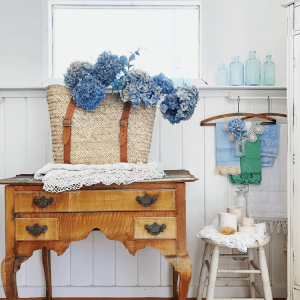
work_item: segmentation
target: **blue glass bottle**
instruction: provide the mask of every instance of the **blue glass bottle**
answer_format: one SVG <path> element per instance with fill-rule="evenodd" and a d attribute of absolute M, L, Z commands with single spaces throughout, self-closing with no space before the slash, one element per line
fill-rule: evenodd
<path fill-rule="evenodd" d="M 239 56 L 234 56 L 234 61 L 230 64 L 229 69 L 229 85 L 232 86 L 243 86 L 244 84 L 244 65 L 240 62 L 239 61 Z"/>
<path fill-rule="evenodd" d="M 228 72 L 226 68 L 225 69 L 225 64 L 223 63 L 221 63 L 219 69 L 217 71 L 217 85 L 220 86 L 227 86 L 228 84 Z"/>
<path fill-rule="evenodd" d="M 255 56 L 256 51 L 250 51 L 250 60 L 249 58 L 246 62 L 245 69 L 245 85 L 248 86 L 260 86 L 261 84 L 261 64 L 260 60 L 256 59 Z"/>
<path fill-rule="evenodd" d="M 262 85 L 267 86 L 275 86 L 275 65 L 271 60 L 271 55 L 267 55 L 266 57 L 266 61 L 263 66 L 263 72 Z"/>

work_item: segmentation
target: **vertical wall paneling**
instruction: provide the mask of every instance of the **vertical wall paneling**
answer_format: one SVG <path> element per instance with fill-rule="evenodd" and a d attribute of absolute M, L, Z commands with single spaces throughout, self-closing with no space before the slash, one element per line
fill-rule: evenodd
<path fill-rule="evenodd" d="M 187 208 L 187 246 L 193 266 L 193 273 L 189 297 L 196 297 L 199 274 L 203 251 L 203 242 L 195 236 L 202 226 L 210 224 L 217 216 L 218 212 L 226 211 L 226 207 L 234 204 L 235 191 L 238 187 L 231 184 L 226 177 L 214 174 L 216 156 L 215 141 L 215 127 L 200 127 L 199 124 L 202 119 L 221 114 L 237 111 L 237 103 L 228 103 L 226 96 L 228 91 L 214 90 L 208 91 L 200 90 L 201 98 L 191 120 L 175 125 L 162 118 L 161 113 L 157 109 L 150 153 L 150 157 L 163 162 L 165 169 L 187 169 L 200 180 L 186 185 Z M 111 289 L 116 297 L 135 297 L 139 295 L 156 296 L 172 296 L 172 266 L 161 256 L 160 252 L 149 247 L 137 252 L 135 256 L 130 255 L 122 243 L 108 240 L 102 232 L 92 232 L 86 240 L 73 243 L 61 257 L 51 250 L 52 264 L 52 280 L 54 288 L 54 295 L 65 297 L 78 294 L 77 289 L 85 285 L 86 297 L 99 294 L 95 289 L 105 292 Z M 6 91 L 4 100 L 0 106 L 0 178 L 14 176 L 21 173 L 33 173 L 44 164 L 53 160 L 50 124 L 45 95 L 40 92 L 31 91 Z M 265 247 L 270 271 L 271 283 L 275 292 L 274 297 L 281 297 L 285 294 L 286 280 L 286 255 L 284 251 L 284 234 L 272 233 L 270 246 Z M 23 286 L 19 296 L 28 296 L 45 297 L 44 278 L 40 251 L 36 251 L 32 257 L 23 265 L 18 273 L 18 285 Z M 242 97 L 271 95 L 271 112 L 286 113 L 286 101 L 272 100 L 272 96 L 285 96 L 284 91 L 240 90 L 233 93 Z M 246 284 L 229 281 L 217 281 L 218 295 L 233 297 L 247 295 L 247 288 L 240 285 Z M 247 100 L 241 100 L 240 112 L 266 112 L 268 108 L 267 100 Z M 5 228 L 4 219 L 4 187 L 0 187 L 0 260 L 4 257 L 5 248 L 4 239 Z M 219 268 L 245 268 L 245 262 L 228 259 L 221 259 Z M 286 119 L 278 118 L 278 123 L 286 123 Z M 231 253 L 232 250 L 223 249 L 224 253 Z M 261 284 L 259 275 L 256 280 Z M 4 295 L 0 289 L 0 296 Z"/>
<path fill-rule="evenodd" d="M 12 177 L 18 174 L 22 173 L 26 173 L 26 145 L 27 139 L 26 124 L 26 98 L 7 98 L 5 105 L 5 117 L 4 132 L 5 136 L 4 147 L 5 165 L 4 163 L 5 173 L 5 177 Z M 20 270 L 17 274 L 17 282 L 19 286 L 25 286 L 25 277 L 26 261 L 22 266 Z"/>
<path fill-rule="evenodd" d="M 107 239 L 103 233 L 97 231 L 93 232 L 94 246 L 93 244 L 94 258 L 93 264 L 94 284 L 96 286 L 114 286 L 116 283 L 115 273 L 116 267 L 116 242 Z"/>
<path fill-rule="evenodd" d="M 134 256 L 132 256 L 121 242 L 117 241 L 116 244 L 116 286 L 136 286 L 138 285 L 138 281 L 137 276 L 138 278 L 137 267 L 137 254 Z"/>
<path fill-rule="evenodd" d="M 160 258 L 161 254 L 160 254 L 159 250 L 154 249 L 149 246 L 145 247 L 147 248 L 141 250 L 137 252 L 138 258 L 138 285 L 141 286 L 159 286 L 161 281 L 160 278 Z"/>
<path fill-rule="evenodd" d="M 51 251 L 51 258 L 52 278 L 52 283 L 53 287 L 62 286 L 70 286 L 71 284 L 70 271 L 71 267 L 70 250 L 70 245 L 62 256 L 58 256 L 55 251 Z"/>
<path fill-rule="evenodd" d="M 203 253 L 203 242 L 196 237 L 197 231 L 204 226 L 204 167 L 203 161 L 204 153 L 204 127 L 200 127 L 200 122 L 204 117 L 205 98 L 200 98 L 194 113 L 189 122 L 183 123 L 183 142 L 182 140 L 183 148 L 183 164 L 182 168 L 190 171 L 195 177 L 199 179 L 198 181 L 191 183 L 187 183 L 186 188 L 186 200 L 187 228 L 192 228 L 187 231 L 187 237 L 188 251 L 192 262 L 193 270 L 191 285 L 197 287 L 199 280 L 201 257 Z"/>
<path fill-rule="evenodd" d="M 26 170 L 27 173 L 34 173 L 43 166 L 47 163 L 47 134 L 48 130 L 47 125 L 47 113 L 48 109 L 47 104 L 44 98 L 27 98 L 27 144 L 26 153 L 27 157 L 26 162 L 27 163 Z"/>
<path fill-rule="evenodd" d="M 93 253 L 92 245 L 93 243 L 92 234 L 89 234 L 87 238 L 84 240 L 74 242 L 70 245 L 71 249 L 71 286 L 89 286 L 93 285 L 93 257 L 92 253 Z"/>

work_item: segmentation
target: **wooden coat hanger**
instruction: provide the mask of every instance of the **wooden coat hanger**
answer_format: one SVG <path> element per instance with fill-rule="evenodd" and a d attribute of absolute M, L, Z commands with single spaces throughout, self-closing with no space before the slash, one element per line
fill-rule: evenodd
<path fill-rule="evenodd" d="M 240 97 L 239 96 L 237 100 L 238 102 L 238 113 L 234 113 L 224 114 L 213 117 L 203 120 L 200 122 L 200 126 L 214 126 L 217 124 L 215 123 L 207 123 L 214 120 L 225 118 L 228 117 L 240 116 L 244 116 L 245 117 L 240 119 L 245 120 L 247 120 L 253 118 L 259 118 L 264 119 L 270 121 L 268 122 L 262 122 L 261 125 L 272 125 L 276 124 L 276 119 L 269 117 L 270 116 L 288 117 L 287 116 L 286 114 L 274 113 L 269 113 L 271 112 L 265 113 L 261 113 L 257 114 L 253 113 L 240 113 L 239 110 Z M 268 97 L 268 111 L 270 111 L 270 97 Z"/>
<path fill-rule="evenodd" d="M 203 120 L 200 122 L 200 126 L 214 126 L 217 124 L 215 123 L 207 123 L 214 120 L 225 118 L 228 117 L 239 116 L 243 116 L 246 118 L 242 118 L 242 120 L 250 118 L 259 118 L 264 119 L 269 121 L 271 122 L 264 122 L 260 124 L 270 124 L 268 125 L 276 124 L 276 119 L 269 117 L 263 114 L 245 113 L 231 113 L 227 114 L 224 114 L 216 116 Z"/>

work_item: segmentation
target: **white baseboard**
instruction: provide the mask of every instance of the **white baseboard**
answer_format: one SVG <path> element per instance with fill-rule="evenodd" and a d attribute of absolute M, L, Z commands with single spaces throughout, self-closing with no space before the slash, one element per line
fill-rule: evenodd
<path fill-rule="evenodd" d="M 172 297 L 172 287 L 160 287 L 162 286 L 154 287 L 97 287 L 99 286 L 81 287 L 68 286 L 66 287 L 53 287 L 53 297 L 84 297 L 119 298 L 140 298 L 145 297 L 168 298 Z M 248 297 L 248 287 L 244 286 L 217 286 L 215 292 L 215 297 Z M 41 297 L 45 297 L 45 287 L 19 287 L 18 289 L 20 298 Z M 273 286 L 272 290 L 274 298 L 285 298 L 287 294 L 287 288 L 283 286 Z M 197 298 L 197 286 L 191 286 L 188 294 L 188 298 Z M 0 288 L 0 298 L 5 298 L 4 292 L 2 288 Z M 262 290 L 262 286 L 258 287 Z"/>

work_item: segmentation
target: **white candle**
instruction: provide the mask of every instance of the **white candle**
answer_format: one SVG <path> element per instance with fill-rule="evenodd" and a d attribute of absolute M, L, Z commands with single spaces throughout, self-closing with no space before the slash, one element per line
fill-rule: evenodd
<path fill-rule="evenodd" d="M 242 218 L 242 226 L 245 227 L 254 227 L 254 219 L 252 218 Z"/>
<path fill-rule="evenodd" d="M 242 216 L 243 218 L 242 208 L 237 206 L 229 206 L 231 207 L 227 207 L 227 213 L 235 213 L 237 216 L 237 224 L 242 224 Z"/>
<path fill-rule="evenodd" d="M 256 228 L 254 227 L 245 227 L 240 224 L 238 226 L 238 232 L 242 232 L 252 234 L 256 234 Z"/>
<path fill-rule="evenodd" d="M 237 230 L 237 215 L 234 213 L 219 213 L 218 218 L 219 232 L 222 234 L 227 235 L 235 233 Z"/>

